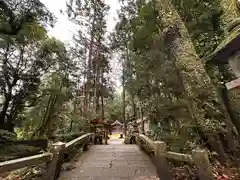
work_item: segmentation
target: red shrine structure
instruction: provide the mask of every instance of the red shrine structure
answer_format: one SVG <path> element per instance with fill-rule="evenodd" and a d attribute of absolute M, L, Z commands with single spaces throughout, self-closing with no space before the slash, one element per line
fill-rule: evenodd
<path fill-rule="evenodd" d="M 115 122 L 111 124 L 111 133 L 117 133 L 122 134 L 123 132 L 123 124 L 117 120 Z"/>
<path fill-rule="evenodd" d="M 91 127 L 91 132 L 95 133 L 95 138 L 94 143 L 97 144 L 103 144 L 103 139 L 105 140 L 105 144 L 107 144 L 108 134 L 110 128 L 110 124 L 109 124 L 102 119 L 98 118 L 96 118 L 90 121 Z"/>

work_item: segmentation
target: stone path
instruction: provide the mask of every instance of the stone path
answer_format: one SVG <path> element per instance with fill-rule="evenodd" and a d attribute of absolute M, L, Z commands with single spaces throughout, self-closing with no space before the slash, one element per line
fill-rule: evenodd
<path fill-rule="evenodd" d="M 118 138 L 120 137 L 120 134 L 113 134 L 115 135 L 110 135 L 110 139 L 108 140 L 108 144 L 111 145 L 115 145 L 124 144 L 124 139 L 122 138 L 123 139 Z"/>
<path fill-rule="evenodd" d="M 60 180 L 157 180 L 156 176 L 156 172 L 155 168 L 150 159 L 144 152 L 140 151 L 136 145 L 124 145 L 121 141 L 116 139 L 112 140 L 110 139 L 109 145 L 97 145 L 93 146 L 86 152 L 75 160 L 74 164 L 75 168 L 69 171 L 62 172 Z"/>

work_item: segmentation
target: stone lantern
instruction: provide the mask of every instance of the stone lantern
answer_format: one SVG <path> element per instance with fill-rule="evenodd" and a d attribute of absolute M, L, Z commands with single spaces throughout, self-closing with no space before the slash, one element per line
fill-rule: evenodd
<path fill-rule="evenodd" d="M 240 87 L 240 18 L 235 20 L 229 25 L 228 30 L 229 34 L 227 37 L 216 49 L 207 59 L 207 64 L 216 64 L 214 65 L 223 64 L 229 64 L 233 72 L 236 77 L 236 79 L 232 81 L 225 84 L 227 90 L 230 90 L 235 88 Z"/>

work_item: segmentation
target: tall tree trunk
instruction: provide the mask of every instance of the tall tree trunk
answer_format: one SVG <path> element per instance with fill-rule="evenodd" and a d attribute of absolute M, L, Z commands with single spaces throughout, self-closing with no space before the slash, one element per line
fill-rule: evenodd
<path fill-rule="evenodd" d="M 132 93 L 131 95 L 132 107 L 133 113 L 133 117 L 136 118 L 137 118 L 137 113 L 136 106 L 134 98 L 135 97 Z"/>
<path fill-rule="evenodd" d="M 225 117 L 224 122 L 226 123 L 227 133 L 226 135 L 228 140 L 229 145 L 229 149 L 233 150 L 234 148 L 233 143 L 234 145 L 233 138 L 233 124 L 235 125 L 239 133 L 239 124 L 235 117 L 234 116 L 229 103 L 228 93 L 224 87 L 220 86 L 219 85 L 219 81 L 223 81 L 218 77 L 223 76 L 225 79 L 226 77 L 224 74 L 220 75 L 219 74 L 217 78 L 212 71 L 216 71 L 216 67 L 214 67 L 208 64 L 205 68 L 207 74 L 210 78 L 210 82 L 213 84 L 211 88 L 211 91 L 216 92 L 216 95 L 212 93 L 212 96 L 210 96 L 212 100 L 218 102 L 221 106 L 220 111 L 222 111 Z M 221 28 L 222 27 L 227 27 L 229 22 L 230 22 L 239 15 L 238 14 L 235 10 L 236 8 L 235 0 L 222 0 L 218 3 L 222 6 L 223 13 L 221 18 L 222 22 Z M 182 16 L 182 20 L 187 22 L 188 21 L 185 17 L 184 19 L 184 14 L 181 14 L 181 6 L 177 7 L 180 8 L 179 11 L 180 16 Z M 192 26 L 187 29 L 191 33 L 197 29 L 197 27 L 193 28 Z M 199 45 L 200 44 L 192 44 L 195 45 L 197 49 Z M 179 4 L 176 2 L 172 1 L 175 6 L 175 3 Z M 219 36 L 221 35 L 217 34 L 215 35 Z M 226 29 L 228 28 L 224 28 L 222 29 Z"/>
<path fill-rule="evenodd" d="M 4 129 L 7 130 L 6 123 L 6 115 L 11 99 L 11 92 L 9 92 L 5 97 L 4 103 L 2 109 L 0 113 L 0 129 Z"/>
<path fill-rule="evenodd" d="M 144 121 L 144 112 L 141 104 L 141 110 L 140 108 L 141 116 L 141 130 L 142 132 L 140 133 L 145 134 Z"/>
<path fill-rule="evenodd" d="M 8 119 L 7 112 L 10 105 L 10 103 L 12 99 L 12 89 L 16 84 L 18 80 L 18 76 L 17 78 L 14 74 L 13 79 L 14 80 L 10 80 L 7 70 L 8 66 L 7 64 L 9 51 L 9 45 L 7 45 L 6 52 L 5 50 L 3 61 L 3 74 L 6 82 L 5 86 L 4 98 L 5 96 L 4 102 L 2 108 L 0 112 L 0 129 L 4 129 L 10 131 L 10 132 L 13 131 L 12 125 L 13 127 L 12 120 L 13 119 L 9 119 L 10 122 L 8 122 Z M 9 125 L 9 129 L 8 127 Z M 11 81 L 13 82 L 10 82 Z"/>
<path fill-rule="evenodd" d="M 32 134 L 32 138 L 34 138 L 36 136 L 40 136 L 40 134 L 43 134 L 45 130 L 44 128 L 46 123 L 46 120 L 48 116 L 52 102 L 53 98 L 53 97 L 52 93 L 49 97 L 47 105 L 45 109 L 44 115 L 41 119 L 41 123 L 40 128 L 39 126 L 37 130 L 34 130 L 36 131 Z"/>
<path fill-rule="evenodd" d="M 99 114 L 99 94 L 100 90 L 99 85 L 100 76 L 99 78 L 100 74 L 99 69 L 99 65 L 98 63 L 100 62 L 95 62 L 96 64 L 96 69 L 94 75 L 95 73 L 94 84 L 94 102 L 93 109 L 95 110 L 95 114 Z"/>
<path fill-rule="evenodd" d="M 230 22 L 236 18 L 240 17 L 239 16 L 238 12 L 237 14 L 238 9 L 237 11 L 236 1 L 238 0 L 220 0 L 220 4 L 222 7 L 223 13 L 221 18 L 224 26 L 227 27 Z"/>
<path fill-rule="evenodd" d="M 73 119 L 71 119 L 69 130 L 70 134 L 72 132 L 73 124 Z"/>
<path fill-rule="evenodd" d="M 86 59 L 85 62 L 85 69 L 86 67 L 87 71 L 86 70 L 84 71 L 83 80 L 83 92 L 82 90 L 83 102 L 80 96 L 81 105 L 81 109 L 82 113 L 81 115 L 83 120 L 84 119 L 85 120 L 87 116 L 86 114 L 87 106 L 87 87 L 88 89 L 87 84 L 87 76 L 88 70 L 87 66 L 88 68 L 87 63 L 88 63 Z"/>
<path fill-rule="evenodd" d="M 90 91 L 92 83 L 91 78 L 92 78 L 92 74 L 91 72 L 93 67 L 92 66 L 93 63 L 92 62 L 93 53 L 94 43 L 95 28 L 95 23 L 97 14 L 96 11 L 96 5 L 94 5 L 94 16 L 91 25 L 90 42 L 88 52 L 89 50 L 88 57 L 88 61 L 87 65 L 88 65 L 87 73 L 87 77 L 85 93 L 85 112 L 87 112 L 87 116 L 88 124 L 90 124 L 91 116 L 90 109 L 91 97 L 91 93 Z M 89 128 L 90 130 L 90 127 Z"/>
<path fill-rule="evenodd" d="M 123 112 L 122 110 L 123 116 L 124 131 L 124 136 L 126 137 L 127 126 L 126 125 L 126 116 L 125 105 L 126 107 L 125 100 L 125 92 L 126 94 L 125 89 L 125 65 L 123 61 L 123 65 L 122 69 L 123 67 L 122 76 L 122 86 L 123 90 L 122 94 L 123 108 Z"/>
<path fill-rule="evenodd" d="M 75 100 L 74 105 L 73 113 L 74 117 L 72 120 L 71 118 L 71 121 L 69 131 L 70 133 L 72 130 L 73 126 L 73 122 L 75 119 L 76 113 L 78 112 L 76 111 L 77 109 L 76 105 L 77 107 L 77 97 L 76 95 L 74 102 Z"/>
<path fill-rule="evenodd" d="M 86 117 L 89 123 L 90 123 L 90 107 L 89 109 L 91 98 L 90 92 L 91 84 L 91 78 L 92 60 L 91 61 L 92 57 L 93 39 L 93 34 L 90 41 L 89 54 L 88 60 L 87 75 L 86 81 L 85 98 L 84 105 L 85 109 L 84 111 L 87 115 L 87 117 Z"/>
<path fill-rule="evenodd" d="M 59 97 L 59 95 L 62 89 L 63 83 L 61 83 L 58 91 L 56 94 L 51 94 L 49 98 L 47 106 L 45 111 L 44 116 L 42 120 L 42 124 L 38 129 L 33 135 L 34 136 L 36 135 L 41 136 L 46 134 L 48 136 L 51 132 L 50 128 L 52 127 L 50 127 L 52 124 L 52 118 L 55 112 L 54 111 L 57 101 Z"/>
<path fill-rule="evenodd" d="M 50 134 L 51 136 L 52 130 L 51 132 L 51 128 L 53 121 L 53 117 L 55 113 L 55 109 L 57 101 L 59 97 L 59 93 L 61 92 L 58 92 L 55 96 L 54 94 L 54 98 L 51 104 L 51 107 L 46 121 L 45 124 L 42 129 L 43 130 L 42 134 L 40 132 L 40 135 L 43 135 L 46 134 L 48 138 Z"/>
<path fill-rule="evenodd" d="M 213 102 L 213 101 L 217 102 L 217 97 L 214 86 L 212 85 L 209 77 L 206 72 L 204 67 L 197 54 L 194 48 L 190 38 L 187 30 L 184 24 L 176 11 L 173 7 L 169 2 L 165 0 L 163 4 L 160 0 L 157 4 L 160 15 L 162 21 L 165 26 L 165 33 L 167 42 L 170 46 L 171 51 L 175 57 L 175 62 L 176 66 L 180 71 L 180 75 L 183 81 L 185 87 L 187 99 L 186 99 L 190 104 L 189 110 L 194 117 L 195 115 L 195 120 L 198 125 L 199 132 L 203 139 L 208 136 L 206 133 L 201 131 L 202 128 L 207 120 L 205 117 L 208 113 L 204 107 L 204 104 Z M 205 89 L 208 98 L 208 102 L 200 98 L 202 89 Z M 218 119 L 215 120 L 218 121 Z"/>
<path fill-rule="evenodd" d="M 101 96 L 101 117 L 104 121 L 105 117 L 104 103 L 104 98 L 102 94 Z"/>
<path fill-rule="evenodd" d="M 104 104 L 104 96 L 102 88 L 103 88 L 103 83 L 104 79 L 103 75 L 103 71 L 102 69 L 101 76 L 101 82 L 102 86 L 101 91 L 101 116 L 104 121 L 105 117 Z"/>

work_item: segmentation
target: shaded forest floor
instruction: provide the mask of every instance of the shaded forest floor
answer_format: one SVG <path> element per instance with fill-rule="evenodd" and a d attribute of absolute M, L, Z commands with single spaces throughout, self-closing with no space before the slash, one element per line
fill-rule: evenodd
<path fill-rule="evenodd" d="M 238 167 L 234 164 L 221 165 L 220 163 L 216 163 L 212 165 L 213 172 L 216 179 L 217 180 L 239 180 L 240 178 L 240 168 Z M 194 167 L 190 167 L 186 165 L 180 166 L 176 166 L 172 165 L 173 179 L 176 180 L 198 180 L 197 171 L 198 170 Z"/>

